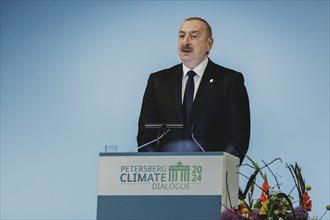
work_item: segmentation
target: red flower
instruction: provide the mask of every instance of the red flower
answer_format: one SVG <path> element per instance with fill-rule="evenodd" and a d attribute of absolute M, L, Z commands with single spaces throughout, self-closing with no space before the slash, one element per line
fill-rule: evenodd
<path fill-rule="evenodd" d="M 260 202 L 264 202 L 268 200 L 267 195 L 270 187 L 268 183 L 268 182 L 265 181 L 262 186 L 262 192 L 260 198 L 258 199 Z"/>
<path fill-rule="evenodd" d="M 307 192 L 305 193 L 303 193 L 302 197 L 303 199 L 304 207 L 306 211 L 311 211 L 312 207 L 312 200 L 311 202 L 310 197 Z"/>
<path fill-rule="evenodd" d="M 310 200 L 304 204 L 304 207 L 306 211 L 311 211 L 312 209 L 312 201 Z"/>
<path fill-rule="evenodd" d="M 310 198 L 308 194 L 309 193 L 303 193 L 303 195 L 302 195 L 304 203 L 308 201 L 309 199 L 310 201 Z"/>

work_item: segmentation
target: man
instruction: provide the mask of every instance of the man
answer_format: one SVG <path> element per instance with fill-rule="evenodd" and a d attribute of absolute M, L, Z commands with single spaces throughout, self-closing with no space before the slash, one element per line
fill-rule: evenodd
<path fill-rule="evenodd" d="M 193 17 L 185 20 L 180 26 L 178 44 L 178 51 L 182 64 L 151 74 L 145 91 L 139 121 L 138 146 L 145 144 L 159 136 L 158 131 L 145 129 L 145 124 L 150 123 L 179 124 L 184 124 L 184 128 L 171 130 L 156 144 L 151 144 L 139 149 L 140 152 L 145 151 L 223 151 L 239 156 L 241 163 L 248 149 L 250 134 L 250 116 L 248 96 L 244 84 L 244 79 L 242 74 L 215 64 L 208 57 L 213 45 L 212 30 L 209 24 L 201 18 Z"/>

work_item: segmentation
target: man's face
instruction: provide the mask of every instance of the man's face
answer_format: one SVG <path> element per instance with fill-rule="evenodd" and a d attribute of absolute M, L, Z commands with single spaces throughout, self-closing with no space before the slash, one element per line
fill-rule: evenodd
<path fill-rule="evenodd" d="M 207 27 L 205 23 L 201 21 L 197 20 L 184 21 L 180 27 L 178 43 L 178 53 L 182 61 L 187 67 L 192 69 L 199 65 L 202 61 L 206 59 L 212 47 L 213 42 L 213 38 L 209 37 L 207 31 Z"/>

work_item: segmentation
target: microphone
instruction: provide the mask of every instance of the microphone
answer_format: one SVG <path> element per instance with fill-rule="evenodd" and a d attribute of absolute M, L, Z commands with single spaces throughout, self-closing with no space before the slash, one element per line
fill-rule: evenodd
<path fill-rule="evenodd" d="M 165 136 L 166 136 L 171 129 L 178 129 L 183 128 L 183 124 L 170 124 L 152 123 L 148 123 L 146 124 L 145 125 L 145 129 L 159 129 L 158 133 L 157 138 L 140 146 L 129 151 L 127 152 L 133 152 L 140 149 L 145 147 L 153 143 L 157 142 L 157 149 L 159 145 L 159 141 Z M 163 133 L 160 135 L 161 131 Z"/>
<path fill-rule="evenodd" d="M 204 148 L 200 145 L 198 141 L 195 139 L 193 130 L 194 126 L 194 122 L 192 125 L 191 132 L 192 138 L 194 141 L 203 152 L 205 152 Z"/>
<path fill-rule="evenodd" d="M 172 124 L 156 123 L 146 123 L 145 126 L 146 129 L 159 129 L 164 128 L 165 125 L 165 128 L 174 129 L 179 129 L 184 127 L 183 124 Z"/>

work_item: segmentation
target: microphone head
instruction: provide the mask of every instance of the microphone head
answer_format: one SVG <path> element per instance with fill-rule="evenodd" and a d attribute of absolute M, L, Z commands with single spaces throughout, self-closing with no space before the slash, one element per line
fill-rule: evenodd
<path fill-rule="evenodd" d="M 175 124 L 159 123 L 146 123 L 145 125 L 145 129 L 159 129 L 163 128 L 174 129 L 180 129 L 184 128 L 184 125 L 182 124 Z"/>

